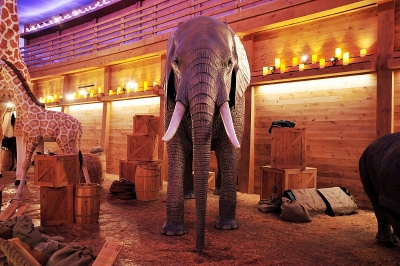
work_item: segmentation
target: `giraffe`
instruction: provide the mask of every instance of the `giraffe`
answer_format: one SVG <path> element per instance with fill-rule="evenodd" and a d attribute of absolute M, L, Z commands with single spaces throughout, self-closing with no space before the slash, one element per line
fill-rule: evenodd
<path fill-rule="evenodd" d="M 0 43 L 0 92 L 9 96 L 14 104 L 16 111 L 16 119 L 14 133 L 16 137 L 17 147 L 17 163 L 16 180 L 20 181 L 16 195 L 13 200 L 19 200 L 21 199 L 26 178 L 26 174 L 29 168 L 32 156 L 36 148 L 41 141 L 56 141 L 63 153 L 72 154 L 76 154 L 80 153 L 80 142 L 83 130 L 81 124 L 76 118 L 64 113 L 45 109 L 45 105 L 38 100 L 31 90 L 30 76 L 26 65 L 22 59 L 19 48 L 19 40 L 20 36 L 16 0 L 1 0 Z M 84 158 L 80 156 L 82 164 L 82 169 L 87 183 L 91 183 Z"/>

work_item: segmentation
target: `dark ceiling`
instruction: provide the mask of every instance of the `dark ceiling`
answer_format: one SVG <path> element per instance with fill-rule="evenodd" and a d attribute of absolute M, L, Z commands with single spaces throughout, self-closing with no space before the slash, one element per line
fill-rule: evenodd
<path fill-rule="evenodd" d="M 20 23 L 22 25 L 26 24 L 30 24 L 41 21 L 51 18 L 56 15 L 66 13 L 80 7 L 95 3 L 95 1 L 91 0 L 17 0 L 18 11 Z"/>

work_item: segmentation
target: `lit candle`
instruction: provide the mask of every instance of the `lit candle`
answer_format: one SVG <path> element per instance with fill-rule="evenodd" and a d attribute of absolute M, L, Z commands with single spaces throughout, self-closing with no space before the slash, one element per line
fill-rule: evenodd
<path fill-rule="evenodd" d="M 299 64 L 299 71 L 303 71 L 304 69 L 304 64 Z"/>
<path fill-rule="evenodd" d="M 109 90 L 109 95 L 112 96 L 113 94 L 113 90 Z"/>
<path fill-rule="evenodd" d="M 281 64 L 280 69 L 280 73 L 285 73 L 286 67 L 286 65 L 285 64 Z"/>
<path fill-rule="evenodd" d="M 263 76 L 269 75 L 268 74 L 268 67 L 263 67 Z"/>
<path fill-rule="evenodd" d="M 360 57 L 365 57 L 367 52 L 367 50 L 365 49 L 361 49 L 360 52 Z"/>
<path fill-rule="evenodd" d="M 131 88 L 129 87 L 127 87 L 126 90 L 127 93 L 130 93 L 131 92 Z"/>
<path fill-rule="evenodd" d="M 312 54 L 312 64 L 316 64 L 318 60 L 318 58 L 317 54 Z"/>
<path fill-rule="evenodd" d="M 153 83 L 153 86 L 157 86 L 157 82 L 155 80 Z"/>
<path fill-rule="evenodd" d="M 339 61 L 342 57 L 342 53 L 341 48 L 336 48 L 335 51 L 335 57 L 339 58 L 338 59 Z"/>
<path fill-rule="evenodd" d="M 121 94 L 121 87 L 118 87 L 117 90 L 117 95 Z"/>
<path fill-rule="evenodd" d="M 137 92 L 138 90 L 138 83 L 136 82 L 134 82 L 133 87 L 134 92 Z"/>
<path fill-rule="evenodd" d="M 93 98 L 94 96 L 94 90 L 91 90 L 90 93 L 90 98 Z"/>
<path fill-rule="evenodd" d="M 146 81 L 144 81 L 144 91 L 147 91 L 148 89 L 148 82 Z"/>
<path fill-rule="evenodd" d="M 320 68 L 324 68 L 325 66 L 325 60 L 326 59 L 322 58 L 320 60 Z"/>
<path fill-rule="evenodd" d="M 275 58 L 275 68 L 279 68 L 280 66 L 280 58 Z"/>
<path fill-rule="evenodd" d="M 101 94 L 102 92 L 102 88 L 100 87 L 98 87 L 98 94 Z"/>
<path fill-rule="evenodd" d="M 349 52 L 345 52 L 343 55 L 343 65 L 348 65 L 349 63 Z"/>
<path fill-rule="evenodd" d="M 298 58 L 297 57 L 293 57 L 292 60 L 292 66 L 297 66 L 298 64 Z"/>

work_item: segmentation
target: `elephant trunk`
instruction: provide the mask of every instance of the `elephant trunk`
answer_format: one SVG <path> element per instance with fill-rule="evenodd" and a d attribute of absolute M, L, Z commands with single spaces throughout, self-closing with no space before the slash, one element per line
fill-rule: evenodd
<path fill-rule="evenodd" d="M 207 95 L 198 95 L 191 103 L 190 111 L 192 115 L 192 134 L 193 144 L 194 186 L 196 205 L 196 249 L 201 253 L 204 247 L 205 234 L 206 214 L 207 191 L 210 157 L 210 153 L 212 130 L 213 117 L 215 108 L 215 104 Z"/>

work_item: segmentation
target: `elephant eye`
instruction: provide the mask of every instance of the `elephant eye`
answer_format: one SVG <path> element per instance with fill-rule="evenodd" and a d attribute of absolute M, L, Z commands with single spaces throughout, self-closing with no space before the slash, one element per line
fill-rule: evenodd
<path fill-rule="evenodd" d="M 232 67 L 233 63 L 232 59 L 230 59 L 232 58 L 228 59 L 228 67 Z"/>
<path fill-rule="evenodd" d="M 179 66 L 179 62 L 177 57 L 175 57 L 173 61 L 173 64 L 175 64 L 175 66 Z"/>

